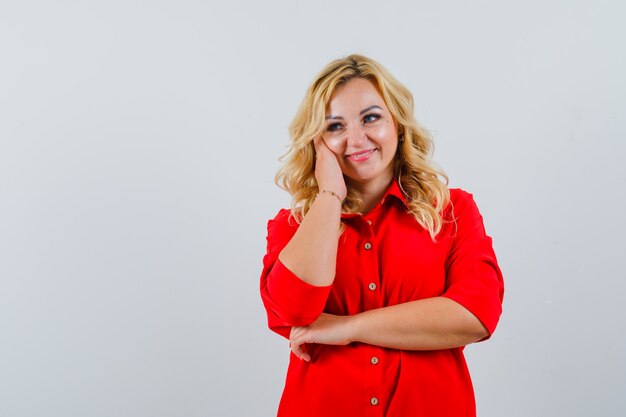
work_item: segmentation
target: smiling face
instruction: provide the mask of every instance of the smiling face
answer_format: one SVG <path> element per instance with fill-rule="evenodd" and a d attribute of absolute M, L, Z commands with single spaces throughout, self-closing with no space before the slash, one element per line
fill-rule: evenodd
<path fill-rule="evenodd" d="M 367 187 L 375 187 L 372 191 L 385 190 L 393 178 L 393 165 L 398 143 L 397 126 L 382 97 L 373 83 L 365 78 L 355 78 L 338 88 L 334 93 L 330 101 L 326 116 L 326 124 L 322 137 L 326 144 L 337 157 L 342 171 L 349 183 L 353 183 L 360 188 Z"/>

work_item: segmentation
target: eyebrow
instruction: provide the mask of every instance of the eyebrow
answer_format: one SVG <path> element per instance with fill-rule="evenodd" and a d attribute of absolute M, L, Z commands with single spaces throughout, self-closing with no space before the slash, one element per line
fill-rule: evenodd
<path fill-rule="evenodd" d="M 383 110 L 380 106 L 376 105 L 372 105 L 360 111 L 359 115 L 362 115 L 367 112 L 374 109 L 378 109 L 382 111 Z M 341 116 L 336 116 L 330 115 L 325 117 L 326 120 L 335 120 L 339 119 L 341 120 L 344 118 Z"/>
<path fill-rule="evenodd" d="M 380 106 L 376 105 L 372 105 L 362 110 L 359 114 L 362 115 L 367 112 L 373 109 L 378 109 L 382 111 L 383 110 Z"/>

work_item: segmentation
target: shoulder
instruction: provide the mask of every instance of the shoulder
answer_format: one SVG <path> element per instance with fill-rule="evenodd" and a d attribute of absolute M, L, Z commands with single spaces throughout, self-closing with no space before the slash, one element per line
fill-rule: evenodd
<path fill-rule="evenodd" d="M 281 208 L 278 212 L 273 219 L 268 220 L 267 226 L 268 232 L 268 236 L 274 234 L 278 233 L 280 234 L 285 233 L 289 233 L 293 234 L 297 229 L 299 225 L 292 213 L 290 209 Z"/>
<path fill-rule="evenodd" d="M 455 220 L 461 216 L 466 217 L 479 217 L 480 215 L 473 194 L 459 188 L 450 188 L 450 201 L 448 205 L 447 213 L 452 215 Z"/>
<path fill-rule="evenodd" d="M 266 236 L 268 252 L 274 252 L 278 253 L 287 243 L 293 236 L 298 228 L 299 225 L 294 217 L 291 213 L 291 210 L 281 208 L 274 218 L 270 219 L 267 224 L 267 238 Z"/>
<path fill-rule="evenodd" d="M 277 213 L 272 219 L 268 220 L 268 224 L 279 223 L 297 223 L 295 219 L 292 215 L 290 209 L 281 208 Z"/>
<path fill-rule="evenodd" d="M 473 201 L 473 194 L 470 193 L 462 189 L 458 188 L 451 188 L 449 189 L 450 195 L 450 200 L 453 204 L 460 203 L 462 204 L 471 201 Z"/>

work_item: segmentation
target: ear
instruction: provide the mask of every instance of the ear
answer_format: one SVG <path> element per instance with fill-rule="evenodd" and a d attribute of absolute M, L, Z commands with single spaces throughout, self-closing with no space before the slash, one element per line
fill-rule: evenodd
<path fill-rule="evenodd" d="M 398 142 L 401 143 L 404 141 L 404 130 L 403 126 L 399 125 L 400 124 L 394 121 L 395 125 L 396 125 L 396 129 L 398 136 Z"/>

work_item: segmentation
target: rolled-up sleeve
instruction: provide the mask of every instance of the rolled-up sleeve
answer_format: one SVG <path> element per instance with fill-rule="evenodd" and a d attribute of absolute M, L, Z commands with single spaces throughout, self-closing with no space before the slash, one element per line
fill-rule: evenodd
<path fill-rule="evenodd" d="M 331 286 L 314 286 L 303 281 L 287 268 L 278 258 L 279 254 L 295 234 L 298 226 L 294 219 L 290 218 L 290 211 L 282 209 L 276 217 L 268 222 L 267 231 L 267 249 L 263 261 L 263 270 L 261 275 L 260 286 L 261 297 L 267 314 L 269 328 L 284 337 L 289 338 L 291 326 L 307 326 L 317 319 L 324 309 L 330 290 Z"/>
<path fill-rule="evenodd" d="M 446 289 L 443 296 L 458 302 L 478 318 L 489 333 L 488 339 L 494 331 L 496 327 L 502 312 L 502 304 L 504 292 L 503 277 L 494 252 L 491 238 L 486 234 L 482 217 L 471 194 L 455 189 L 455 194 L 451 196 L 454 220 L 452 245 L 446 264 Z"/>

